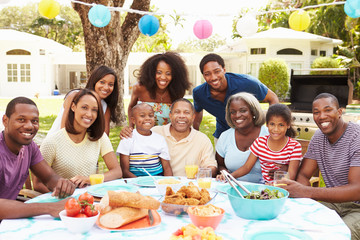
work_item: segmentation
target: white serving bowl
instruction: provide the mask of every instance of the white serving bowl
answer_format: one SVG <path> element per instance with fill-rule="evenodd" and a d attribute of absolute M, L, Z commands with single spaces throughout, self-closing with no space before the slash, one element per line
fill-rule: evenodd
<path fill-rule="evenodd" d="M 70 217 L 66 215 L 66 210 L 64 210 L 59 213 L 61 220 L 70 232 L 75 233 L 85 233 L 89 231 L 93 226 L 96 222 L 96 221 L 99 216 L 99 211 L 98 214 L 96 216 L 83 218 Z"/>
<path fill-rule="evenodd" d="M 155 184 L 158 191 L 161 195 L 165 195 L 166 194 L 166 190 L 167 186 L 171 187 L 174 192 L 178 191 L 181 187 L 183 185 L 181 181 L 175 178 L 168 178 L 166 179 L 160 179 L 155 181 Z M 163 180 L 170 181 L 168 180 L 179 182 L 177 183 L 164 183 L 160 184 Z"/>

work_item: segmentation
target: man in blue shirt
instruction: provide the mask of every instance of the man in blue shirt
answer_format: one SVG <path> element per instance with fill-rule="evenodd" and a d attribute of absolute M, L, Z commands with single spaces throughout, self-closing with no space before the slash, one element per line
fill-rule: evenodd
<path fill-rule="evenodd" d="M 268 102 L 271 105 L 279 102 L 278 98 L 274 92 L 269 89 L 257 79 L 251 76 L 243 74 L 226 73 L 224 61 L 221 56 L 212 53 L 203 57 L 200 63 L 200 69 L 206 82 L 194 88 L 193 93 L 195 112 L 194 128 L 198 130 L 201 123 L 204 109 L 211 114 L 216 117 L 216 130 L 213 135 L 217 139 L 223 131 L 229 129 L 225 119 L 225 109 L 228 98 L 232 95 L 239 92 L 247 92 L 252 94 L 260 101 Z"/>

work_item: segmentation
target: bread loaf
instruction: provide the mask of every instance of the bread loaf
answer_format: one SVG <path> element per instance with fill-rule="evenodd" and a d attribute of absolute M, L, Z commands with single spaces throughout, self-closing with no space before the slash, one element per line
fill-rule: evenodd
<path fill-rule="evenodd" d="M 134 208 L 128 207 L 122 207 L 120 208 L 116 208 L 105 214 L 101 216 L 99 220 L 101 225 L 108 228 L 117 228 L 122 226 L 128 223 L 135 221 L 144 217 L 149 214 L 147 209 Z"/>
<path fill-rule="evenodd" d="M 160 202 L 152 197 L 150 196 L 144 196 L 139 193 L 126 192 L 122 192 L 108 191 L 106 195 L 101 200 L 100 204 L 104 206 L 109 206 L 113 208 L 124 207 L 142 208 L 147 209 L 157 210 L 160 206 Z"/>

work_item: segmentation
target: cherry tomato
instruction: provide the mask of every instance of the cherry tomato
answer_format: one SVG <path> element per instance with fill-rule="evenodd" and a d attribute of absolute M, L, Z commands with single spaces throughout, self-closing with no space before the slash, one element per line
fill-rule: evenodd
<path fill-rule="evenodd" d="M 179 236 L 183 235 L 183 231 L 180 229 L 177 230 L 177 231 L 172 234 L 175 236 Z"/>
<path fill-rule="evenodd" d="M 71 198 L 66 202 L 65 207 L 65 208 L 67 216 L 73 217 L 80 213 L 81 207 L 78 201 L 74 198 Z"/>
<path fill-rule="evenodd" d="M 86 203 L 93 204 L 94 200 L 94 197 L 87 192 L 84 193 L 79 196 L 79 199 L 78 199 L 81 204 Z"/>
<path fill-rule="evenodd" d="M 78 214 L 74 217 L 79 218 L 85 218 L 89 217 L 85 214 L 81 213 Z"/>
<path fill-rule="evenodd" d="M 96 211 L 93 205 L 87 205 L 84 210 L 84 213 L 89 217 L 96 216 L 98 214 L 97 209 Z"/>

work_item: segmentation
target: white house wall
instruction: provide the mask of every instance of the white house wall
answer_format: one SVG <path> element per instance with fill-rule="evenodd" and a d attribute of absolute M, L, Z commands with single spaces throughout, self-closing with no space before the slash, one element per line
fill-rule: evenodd
<path fill-rule="evenodd" d="M 52 64 L 48 56 L 39 54 L 39 49 L 35 47 L 30 44 L 23 44 L 20 46 L 13 42 L 8 42 L 5 46 L 7 48 L 0 48 L 0 91 L 0 96 L 7 97 L 21 96 L 34 97 L 35 94 L 45 95 L 49 94 L 51 87 L 53 83 L 53 77 Z M 30 64 L 30 82 L 20 82 L 20 78 L 17 82 L 8 82 L 7 64 Z M 22 49 L 30 52 L 32 55 L 6 55 L 6 52 L 14 49 Z"/>

